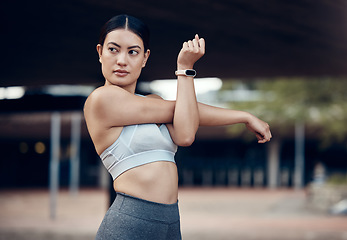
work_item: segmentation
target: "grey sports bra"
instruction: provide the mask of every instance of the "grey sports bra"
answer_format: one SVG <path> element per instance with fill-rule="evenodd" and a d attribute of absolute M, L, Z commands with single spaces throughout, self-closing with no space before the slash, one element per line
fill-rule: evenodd
<path fill-rule="evenodd" d="M 174 144 L 172 140 L 169 132 L 165 124 L 163 124 L 159 127 L 155 124 L 141 124 L 137 125 L 125 126 L 117 140 L 103 152 L 100 156 L 104 165 L 112 176 L 114 180 L 124 172 L 132 168 L 149 163 L 159 161 L 167 161 L 175 163 L 174 156 L 177 150 L 177 145 Z"/>

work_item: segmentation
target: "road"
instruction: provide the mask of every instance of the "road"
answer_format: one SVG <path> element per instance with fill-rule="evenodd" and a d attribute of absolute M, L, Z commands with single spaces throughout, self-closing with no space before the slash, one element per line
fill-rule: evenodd
<path fill-rule="evenodd" d="M 347 240 L 347 216 L 331 216 L 325 213 L 313 211 L 309 206 L 304 190 L 282 189 L 278 190 L 258 189 L 223 188 L 180 188 L 179 197 L 179 202 L 181 214 L 182 234 L 184 240 L 265 240 Z M 26 189 L 28 190 L 0 190 L 0 240 L 80 240 L 94 239 L 95 234 L 107 208 L 108 195 L 106 191 L 98 189 L 82 189 L 77 196 L 73 196 L 67 191 L 61 190 L 58 196 L 55 220 L 50 218 L 50 199 L 48 190 Z"/>

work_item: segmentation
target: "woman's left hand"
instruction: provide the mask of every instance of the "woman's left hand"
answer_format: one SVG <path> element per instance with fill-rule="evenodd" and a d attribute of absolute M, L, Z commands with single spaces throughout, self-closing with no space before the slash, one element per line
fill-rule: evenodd
<path fill-rule="evenodd" d="M 248 129 L 255 134 L 258 140 L 258 143 L 265 143 L 269 141 L 272 137 L 269 124 L 268 124 L 265 122 L 252 115 L 249 121 L 246 123 L 245 124 Z"/>

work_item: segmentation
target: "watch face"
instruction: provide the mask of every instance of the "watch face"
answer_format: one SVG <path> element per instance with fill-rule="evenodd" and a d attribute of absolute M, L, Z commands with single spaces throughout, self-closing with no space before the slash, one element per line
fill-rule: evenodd
<path fill-rule="evenodd" d="M 196 71 L 194 70 L 186 70 L 186 75 L 189 76 L 195 76 L 196 75 Z"/>

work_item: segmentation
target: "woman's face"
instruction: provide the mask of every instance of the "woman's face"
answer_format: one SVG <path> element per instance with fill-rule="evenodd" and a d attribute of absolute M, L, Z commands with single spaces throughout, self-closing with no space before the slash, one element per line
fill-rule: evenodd
<path fill-rule="evenodd" d="M 137 35 L 131 31 L 123 29 L 117 29 L 108 33 L 105 39 L 103 47 L 98 43 L 97 48 L 102 66 L 102 72 L 106 80 L 105 86 L 110 84 L 119 86 L 130 92 L 134 92 L 135 90 L 137 80 L 139 77 L 142 69 L 145 65 L 150 53 L 148 49 L 145 53 L 142 39 Z"/>

